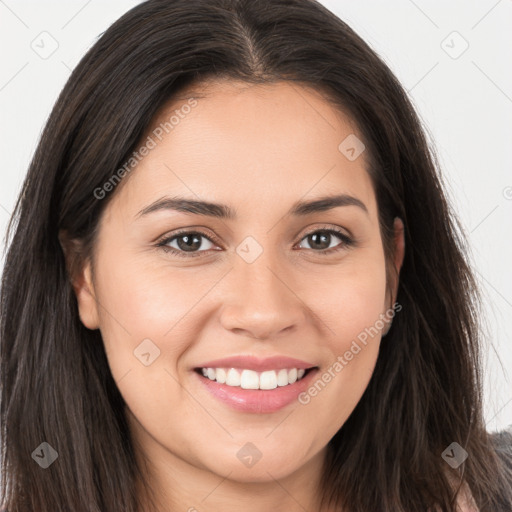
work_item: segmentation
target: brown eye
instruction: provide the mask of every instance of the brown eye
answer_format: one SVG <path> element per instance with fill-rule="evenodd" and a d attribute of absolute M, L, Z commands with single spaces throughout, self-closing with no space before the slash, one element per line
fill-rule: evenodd
<path fill-rule="evenodd" d="M 166 251 L 179 256 L 198 256 L 216 246 L 205 233 L 192 231 L 190 232 L 183 232 L 176 234 L 161 241 L 158 245 Z M 207 245 L 211 243 L 211 247 Z"/>
<path fill-rule="evenodd" d="M 219 250 L 209 236 L 204 233 L 197 231 L 181 231 L 165 238 L 156 245 L 165 251 L 179 257 L 192 257 L 199 256 L 212 250 Z M 343 232 L 330 228 L 332 229 L 318 229 L 309 233 L 303 237 L 299 248 L 311 250 L 320 254 L 329 254 L 348 247 L 354 245 L 354 241 Z M 310 247 L 301 247 L 302 241 L 306 241 Z"/>
<path fill-rule="evenodd" d="M 340 231 L 332 229 L 320 229 L 307 234 L 302 240 L 307 242 L 310 247 L 305 247 L 306 249 L 310 249 L 316 252 L 330 253 L 348 246 L 353 245 L 353 241 L 346 235 Z M 341 242 L 336 243 L 336 239 L 340 240 Z M 335 251 L 331 251 L 332 248 Z"/>

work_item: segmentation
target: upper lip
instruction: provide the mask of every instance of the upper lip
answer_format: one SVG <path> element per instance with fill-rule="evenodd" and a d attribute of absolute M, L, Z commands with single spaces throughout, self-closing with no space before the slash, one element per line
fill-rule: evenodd
<path fill-rule="evenodd" d="M 315 367 L 314 364 L 301 360 L 284 356 L 276 356 L 265 358 L 259 358 L 252 356 L 239 355 L 205 362 L 199 365 L 195 368 L 236 368 L 247 369 L 260 372 L 270 370 L 295 368 L 300 369 L 306 369 Z"/>

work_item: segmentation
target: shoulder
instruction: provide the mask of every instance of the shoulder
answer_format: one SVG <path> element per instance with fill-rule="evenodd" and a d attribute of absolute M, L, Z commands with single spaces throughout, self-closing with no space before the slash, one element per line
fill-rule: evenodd
<path fill-rule="evenodd" d="M 468 484 L 465 481 L 461 486 L 457 496 L 456 509 L 457 512 L 480 512 L 480 511 L 474 499 Z M 459 483 L 451 472 L 446 471 L 445 476 L 446 474 L 447 479 L 454 490 L 460 485 Z M 435 510 L 437 512 L 440 510 L 438 506 Z"/>
<path fill-rule="evenodd" d="M 464 484 L 460 491 L 458 495 L 457 502 L 457 512 L 481 512 L 477 505 L 467 484 Z"/>
<path fill-rule="evenodd" d="M 502 431 L 490 433 L 489 436 L 498 456 L 512 472 L 512 425 L 510 425 Z M 458 512 L 479 512 L 479 509 L 475 502 L 467 484 L 460 493 L 458 503 L 457 501 Z"/>

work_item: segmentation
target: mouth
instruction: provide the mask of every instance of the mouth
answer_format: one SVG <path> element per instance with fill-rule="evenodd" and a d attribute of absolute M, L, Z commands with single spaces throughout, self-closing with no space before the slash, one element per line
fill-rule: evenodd
<path fill-rule="evenodd" d="M 268 370 L 260 372 L 249 369 L 230 368 L 224 367 L 217 368 L 207 367 L 193 369 L 196 373 L 205 378 L 227 386 L 240 388 L 247 390 L 272 390 L 281 387 L 289 386 L 302 379 L 313 370 L 318 367 L 302 368 L 287 368 Z"/>
<path fill-rule="evenodd" d="M 318 366 L 313 366 L 306 368 L 278 368 L 261 371 L 245 368 L 202 366 L 194 368 L 194 372 L 206 392 L 217 401 L 239 412 L 266 414 L 276 412 L 298 401 L 298 396 L 308 388 L 319 370 Z"/>

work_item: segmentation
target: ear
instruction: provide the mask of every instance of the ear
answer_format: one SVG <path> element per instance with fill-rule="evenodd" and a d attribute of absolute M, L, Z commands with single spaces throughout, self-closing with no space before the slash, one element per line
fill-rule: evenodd
<path fill-rule="evenodd" d="M 80 319 L 84 326 L 92 330 L 99 328 L 99 322 L 98 305 L 93 284 L 91 263 L 89 258 L 85 259 L 82 242 L 75 239 L 70 239 L 64 230 L 59 233 L 59 241 L 65 256 L 67 272 L 77 299 Z"/>
<path fill-rule="evenodd" d="M 398 291 L 399 275 L 403 263 L 405 252 L 405 246 L 404 225 L 402 220 L 397 216 L 394 220 L 393 231 L 394 229 L 393 252 L 393 262 L 394 266 L 393 270 L 392 297 L 392 304 L 395 303 Z"/>
<path fill-rule="evenodd" d="M 393 267 L 390 272 L 391 274 L 390 278 L 392 282 L 388 289 L 387 296 L 391 295 L 391 301 L 386 310 L 386 315 L 389 310 L 394 309 L 394 304 L 395 304 L 398 291 L 399 279 L 399 275 L 403 262 L 405 251 L 405 247 L 404 226 L 402 220 L 397 217 L 394 220 L 393 231 L 394 229 L 393 242 L 393 260 L 391 264 Z M 391 327 L 392 317 L 386 321 L 386 326 L 382 332 L 382 336 L 386 336 Z"/>

